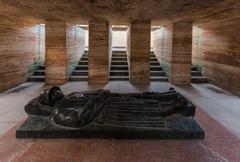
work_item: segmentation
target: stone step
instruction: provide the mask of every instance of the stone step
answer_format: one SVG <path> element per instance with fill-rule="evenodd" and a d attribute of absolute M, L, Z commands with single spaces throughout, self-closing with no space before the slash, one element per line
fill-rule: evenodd
<path fill-rule="evenodd" d="M 77 64 L 80 65 L 88 65 L 88 61 L 81 61 Z"/>
<path fill-rule="evenodd" d="M 34 76 L 45 76 L 45 70 L 37 70 L 35 71 L 34 72 Z"/>
<path fill-rule="evenodd" d="M 127 57 L 112 57 L 112 61 L 127 61 Z"/>
<path fill-rule="evenodd" d="M 113 55 L 115 53 L 127 53 L 127 50 L 112 50 Z"/>
<path fill-rule="evenodd" d="M 150 79 L 152 82 L 168 82 L 168 78 L 165 76 L 151 76 Z"/>
<path fill-rule="evenodd" d="M 150 71 L 162 71 L 163 70 L 161 66 L 150 66 Z"/>
<path fill-rule="evenodd" d="M 127 55 L 123 56 L 124 55 L 112 55 L 112 58 L 116 58 L 120 57 L 127 58 Z"/>
<path fill-rule="evenodd" d="M 75 70 L 88 70 L 88 65 L 77 65 Z"/>
<path fill-rule="evenodd" d="M 165 76 L 166 75 L 164 71 L 150 71 L 150 76 Z"/>
<path fill-rule="evenodd" d="M 71 76 L 69 79 L 69 81 L 88 81 L 88 76 Z"/>
<path fill-rule="evenodd" d="M 158 59 L 156 57 L 152 57 L 151 56 L 150 61 L 157 61 L 158 63 Z"/>
<path fill-rule="evenodd" d="M 127 76 L 110 76 L 109 80 L 112 81 L 129 81 L 129 77 Z"/>
<path fill-rule="evenodd" d="M 129 76 L 129 72 L 127 71 L 118 71 L 120 70 L 116 71 L 118 70 L 115 71 L 111 70 L 110 72 L 110 76 Z"/>
<path fill-rule="evenodd" d="M 196 68 L 198 67 L 192 66 L 191 69 L 193 71 L 200 71 Z"/>
<path fill-rule="evenodd" d="M 152 61 L 151 60 L 150 65 L 155 66 L 159 66 L 160 64 L 160 63 L 156 61 Z"/>
<path fill-rule="evenodd" d="M 122 55 L 127 55 L 127 52 L 125 51 L 112 51 L 112 55 L 119 55 L 117 54 Z"/>
<path fill-rule="evenodd" d="M 31 76 L 28 78 L 28 82 L 45 82 L 45 76 Z"/>
<path fill-rule="evenodd" d="M 156 57 L 155 54 L 150 54 L 150 57 Z"/>
<path fill-rule="evenodd" d="M 119 50 L 115 50 L 111 52 L 113 53 L 111 54 L 115 54 L 118 53 L 123 54 L 121 53 L 126 54 L 127 52 L 128 51 L 121 50 L 117 51 Z"/>
<path fill-rule="evenodd" d="M 191 82 L 194 83 L 208 83 L 208 82 L 207 78 L 206 78 L 202 76 L 194 76 L 191 78 Z"/>
<path fill-rule="evenodd" d="M 191 74 L 193 76 L 202 76 L 201 72 L 199 71 L 192 71 Z"/>
<path fill-rule="evenodd" d="M 112 70 L 110 71 L 115 70 L 128 70 L 128 65 L 112 65 L 110 69 Z"/>
<path fill-rule="evenodd" d="M 114 54 L 113 53 L 112 58 L 117 58 L 118 57 L 123 58 L 127 58 L 127 54 L 123 55 L 124 54 L 117 55 L 119 54 Z"/>
<path fill-rule="evenodd" d="M 112 60 L 111 65 L 128 65 L 128 62 L 126 61 L 113 61 Z"/>
<path fill-rule="evenodd" d="M 83 57 L 82 56 L 81 61 L 88 61 L 88 57 Z"/>
<path fill-rule="evenodd" d="M 88 71 L 86 70 L 74 70 L 72 74 L 72 76 L 88 76 Z"/>
<path fill-rule="evenodd" d="M 197 73 L 198 72 L 202 73 L 200 71 L 196 70 L 191 70 L 191 72 Z"/>
<path fill-rule="evenodd" d="M 45 70 L 45 65 L 39 65 L 38 67 L 37 65 L 37 70 Z"/>
<path fill-rule="evenodd" d="M 126 54 L 122 53 L 115 53 L 117 54 L 112 54 L 112 57 L 127 57 L 127 54 L 125 53 Z"/>

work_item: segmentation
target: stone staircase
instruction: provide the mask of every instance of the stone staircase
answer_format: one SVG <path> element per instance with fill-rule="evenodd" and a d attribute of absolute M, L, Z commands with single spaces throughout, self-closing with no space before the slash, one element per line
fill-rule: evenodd
<path fill-rule="evenodd" d="M 45 65 L 38 65 L 36 68 L 36 69 L 33 74 L 34 75 L 29 76 L 28 78 L 28 82 L 45 82 Z"/>
<path fill-rule="evenodd" d="M 202 76 L 201 72 L 196 68 L 198 67 L 192 66 L 191 76 L 192 74 L 191 82 L 194 83 L 208 83 L 208 81 L 206 77 Z"/>
<path fill-rule="evenodd" d="M 113 51 L 112 56 L 110 71 L 110 75 L 109 80 L 112 81 L 129 81 L 129 69 L 128 64 L 127 55 L 126 51 Z M 86 51 L 73 72 L 69 80 L 72 81 L 87 81 L 88 79 L 88 52 Z M 154 53 L 152 52 L 151 51 L 150 58 L 150 73 L 151 81 L 155 82 L 159 81 L 160 82 L 168 82 L 168 78 L 167 78 L 165 73 L 159 63 Z"/>
<path fill-rule="evenodd" d="M 168 78 L 167 78 L 165 73 L 160 65 L 160 64 L 157 59 L 154 53 L 155 52 L 151 52 L 150 56 L 151 68 L 151 74 L 150 72 L 151 81 L 153 82 L 155 81 L 168 82 Z M 191 82 L 194 83 L 208 83 L 208 82 L 207 78 L 202 76 L 201 72 L 194 66 L 192 66 L 191 71 L 192 79 L 191 77 Z"/>
<path fill-rule="evenodd" d="M 110 75 L 109 80 L 112 81 L 129 81 L 129 69 L 128 64 L 127 55 L 126 51 L 113 51 L 110 70 Z M 168 78 L 159 63 L 154 53 L 152 52 L 151 51 L 150 58 L 150 80 L 153 82 L 168 82 Z M 88 51 L 85 51 L 85 52 L 69 79 L 71 81 L 88 81 Z M 35 70 L 33 74 L 34 75 L 29 76 L 28 81 L 29 82 L 45 82 L 45 65 L 38 65 Z M 206 83 L 208 82 L 207 78 L 203 77 L 200 71 L 194 66 L 192 66 L 192 72 L 191 70 L 192 77 L 191 81 L 193 82 L 191 83 Z"/>
<path fill-rule="evenodd" d="M 85 51 L 82 57 L 78 63 L 78 64 L 72 74 L 69 79 L 69 81 L 88 81 L 88 51 Z"/>
<path fill-rule="evenodd" d="M 112 53 L 112 57 L 110 71 L 110 75 L 109 80 L 112 81 L 129 81 L 129 69 L 128 65 L 127 52 L 125 51 L 113 51 Z"/>
<path fill-rule="evenodd" d="M 163 70 L 163 68 L 161 67 L 159 62 L 157 58 L 154 53 L 155 52 L 151 52 L 150 55 L 150 80 L 153 82 L 168 82 L 168 78 Z"/>

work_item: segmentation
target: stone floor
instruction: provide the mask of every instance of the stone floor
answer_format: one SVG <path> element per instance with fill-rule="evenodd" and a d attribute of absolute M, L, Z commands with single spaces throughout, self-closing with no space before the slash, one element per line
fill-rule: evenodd
<path fill-rule="evenodd" d="M 23 122 L 26 117 L 23 107 L 33 98 L 37 96 L 46 86 L 40 83 L 25 83 L 20 86 L 0 94 L 0 162 L 7 162 L 11 161 L 22 162 L 85 162 L 159 162 L 163 161 L 178 162 L 206 162 L 223 161 L 240 162 L 240 129 L 239 125 L 240 121 L 240 98 L 230 94 L 210 84 L 196 84 L 186 87 L 176 87 L 177 90 L 190 100 L 198 107 L 196 117 L 197 120 L 206 133 L 205 140 L 201 141 L 196 140 L 190 141 L 160 140 L 114 140 L 80 139 L 64 139 L 46 140 L 26 139 L 20 140 L 15 138 L 15 129 Z M 64 93 L 69 93 L 73 91 L 86 90 L 94 90 L 102 88 L 110 90 L 114 92 L 136 92 L 149 90 L 163 92 L 173 85 L 166 83 L 151 83 L 150 86 L 134 86 L 126 82 L 111 82 L 106 85 L 89 85 L 85 82 L 70 82 L 62 86 Z"/>

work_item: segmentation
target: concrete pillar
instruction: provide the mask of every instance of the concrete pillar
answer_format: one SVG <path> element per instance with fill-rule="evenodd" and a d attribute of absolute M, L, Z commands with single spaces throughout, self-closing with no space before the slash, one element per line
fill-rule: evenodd
<path fill-rule="evenodd" d="M 191 84 L 191 67 L 192 43 L 192 26 L 193 26 L 192 22 L 177 22 L 173 24 L 172 45 L 171 66 L 170 81 L 172 84 L 179 85 L 187 85 Z"/>
<path fill-rule="evenodd" d="M 128 55 L 130 71 L 130 82 L 134 84 L 149 84 L 150 80 L 150 53 L 151 33 L 151 22 L 149 21 L 132 21 L 128 30 Z"/>
<path fill-rule="evenodd" d="M 90 17 L 89 24 L 89 62 L 88 69 L 89 71 L 88 76 L 88 80 L 90 84 L 104 84 L 108 82 L 109 78 L 109 63 L 110 49 L 109 51 L 110 45 L 110 38 L 109 40 L 110 34 L 109 25 L 108 21 L 91 18 Z"/>
<path fill-rule="evenodd" d="M 45 62 L 46 66 L 46 83 L 49 84 L 63 84 L 66 82 L 67 78 L 67 62 L 66 41 L 66 22 L 64 21 L 47 21 L 45 22 L 46 28 L 46 58 Z"/>

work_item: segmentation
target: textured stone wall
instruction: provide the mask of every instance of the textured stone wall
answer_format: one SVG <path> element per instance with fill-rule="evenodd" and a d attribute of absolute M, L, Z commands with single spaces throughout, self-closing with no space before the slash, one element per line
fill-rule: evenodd
<path fill-rule="evenodd" d="M 112 54 L 113 40 L 113 31 L 111 27 L 109 27 L 109 61 L 108 59 L 109 63 L 109 72 L 110 70 L 110 66 L 111 68 L 110 64 L 111 66 Z"/>
<path fill-rule="evenodd" d="M 202 51 L 203 75 L 205 76 L 213 83 L 235 94 L 240 95 L 240 51 L 240 39 L 238 31 L 239 29 L 240 21 L 231 21 L 229 22 L 224 22 L 220 24 L 212 24 L 201 26 L 202 34 Z"/>
<path fill-rule="evenodd" d="M 131 83 L 142 84 L 148 84 L 150 81 L 150 46 L 151 40 L 150 42 L 151 36 L 151 22 L 149 21 L 132 21 L 128 30 L 128 56 L 130 71 L 129 69 L 130 75 L 130 81 Z"/>
<path fill-rule="evenodd" d="M 68 63 L 67 60 L 66 39 L 66 22 L 64 21 L 46 21 L 46 72 L 46 83 L 49 84 L 62 84 L 66 82 L 67 78 L 67 67 Z"/>
<path fill-rule="evenodd" d="M 66 36 L 67 42 L 66 41 L 67 51 L 67 64 L 68 62 L 67 75 L 69 76 L 75 68 L 75 67 L 78 63 L 78 62 L 82 56 L 84 52 L 85 48 L 85 34 L 84 30 L 80 28 L 75 25 L 68 23 L 67 22 L 66 32 L 67 38 Z"/>
<path fill-rule="evenodd" d="M 156 56 L 158 60 L 162 62 L 163 58 L 164 59 L 163 55 L 164 57 L 164 27 L 161 28 L 154 31 L 153 32 L 153 49 Z"/>
<path fill-rule="evenodd" d="M 202 30 L 201 28 L 197 26 L 193 26 L 193 34 L 192 51 L 192 64 L 197 67 L 201 72 L 202 69 Z"/>
<path fill-rule="evenodd" d="M 38 40 L 39 40 L 38 44 L 39 42 L 38 47 L 38 56 L 36 62 L 39 64 L 43 64 L 41 65 L 45 64 L 45 25 L 41 24 L 39 26 L 38 32 L 39 36 Z"/>
<path fill-rule="evenodd" d="M 113 31 L 112 34 L 112 46 L 115 47 L 122 47 L 126 48 L 127 42 L 127 32 L 125 31 Z"/>
<path fill-rule="evenodd" d="M 165 71 L 167 76 L 170 76 L 171 70 L 170 65 L 171 65 L 172 47 L 173 28 L 173 25 L 169 25 L 167 26 L 166 26 L 154 31 L 153 34 L 153 49 L 156 56 L 160 62 L 161 66 L 162 66 L 164 71 Z"/>
<path fill-rule="evenodd" d="M 129 58 L 130 60 L 130 51 L 131 53 L 130 44 L 130 38 L 131 34 L 130 31 L 130 27 L 128 27 L 127 32 L 127 54 L 128 62 L 130 62 Z"/>
<path fill-rule="evenodd" d="M 109 65 L 110 39 L 109 23 L 103 20 L 99 20 L 91 18 L 89 21 L 89 67 L 88 65 L 89 70 L 89 74 L 88 78 L 90 84 L 97 84 L 95 83 L 103 84 L 108 82 L 109 78 Z"/>
<path fill-rule="evenodd" d="M 18 85 L 26 81 L 29 75 L 34 69 L 34 63 L 36 60 L 38 53 L 38 48 L 39 42 L 38 44 L 39 39 L 38 30 L 39 29 L 38 22 L 33 19 L 26 19 L 22 17 L 18 17 L 14 15 L 0 12 L 0 70 L 0 92 L 8 89 Z"/>

